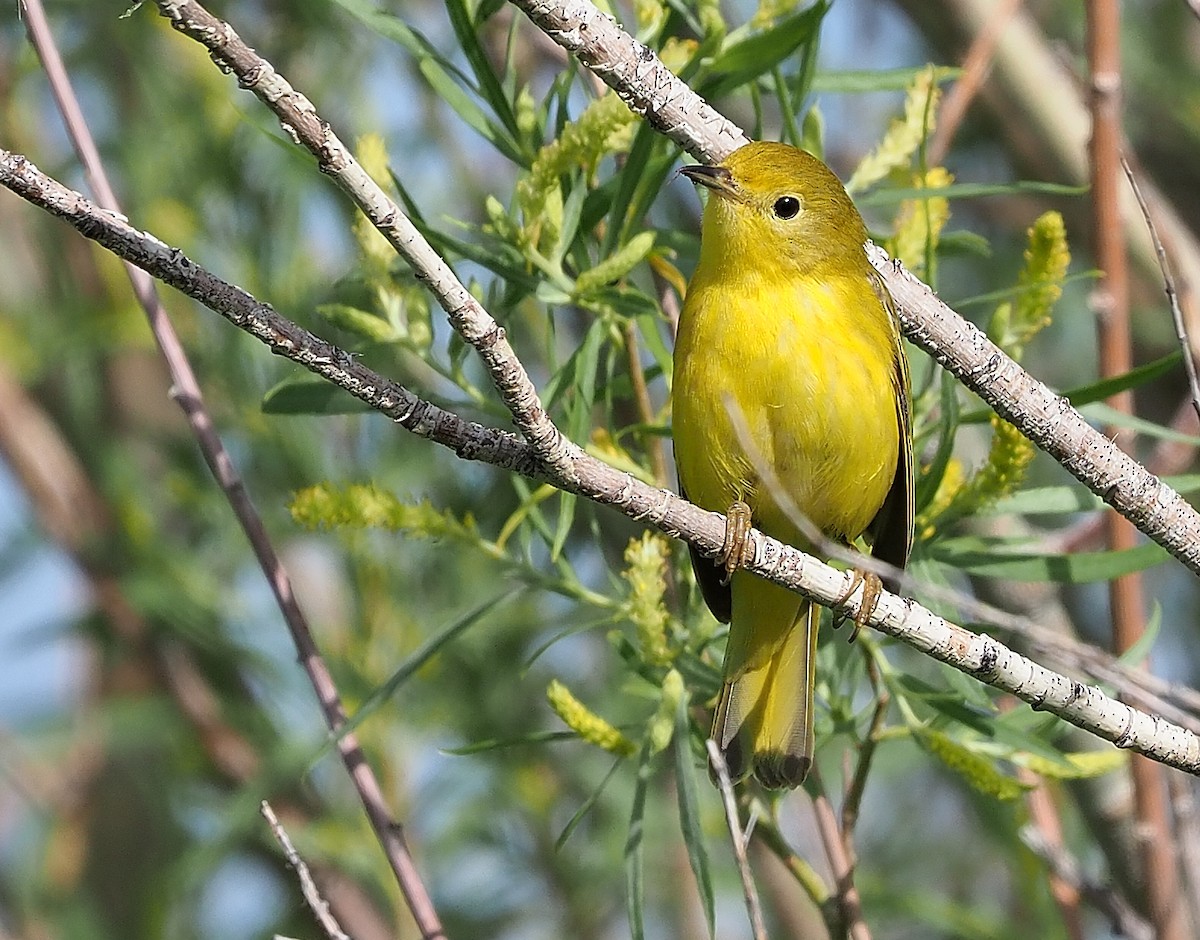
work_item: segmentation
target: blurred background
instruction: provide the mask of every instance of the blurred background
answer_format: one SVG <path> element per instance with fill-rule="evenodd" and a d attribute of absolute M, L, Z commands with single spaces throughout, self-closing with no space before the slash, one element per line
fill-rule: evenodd
<path fill-rule="evenodd" d="M 168 393 L 170 384 L 119 263 L 57 221 L 4 191 L 0 217 L 0 938 L 319 936 L 257 808 L 271 798 L 347 931 L 358 939 L 418 936 L 342 768 L 267 586 Z M 663 701 L 637 641 L 635 523 L 453 455 L 339 399 L 325 401 L 293 366 L 182 296 L 163 289 L 218 426 L 281 553 L 349 710 L 370 703 L 359 733 L 451 938 L 629 937 L 627 841 L 639 765 L 576 739 L 545 698 L 553 679 L 635 741 Z M 422 0 L 250 0 L 213 7 L 304 93 L 373 170 L 389 167 L 435 242 L 505 326 L 563 428 L 599 453 L 673 487 L 666 436 L 671 312 L 694 261 L 700 206 L 670 144 L 626 124 L 606 152 L 557 174 L 579 188 L 585 225 L 556 261 L 572 277 L 639 228 L 656 232 L 655 248 L 612 294 L 554 296 L 529 253 L 548 246 L 577 189 L 520 195 L 535 157 L 598 93 L 516 9 L 497 2 L 464 4 L 513 108 L 510 128 L 477 90 L 446 5 Z M 986 29 L 998 32 L 978 96 L 929 161 L 988 194 L 950 198 L 948 223 L 920 260 L 945 301 L 983 325 L 1018 279 L 1031 225 L 1050 209 L 1063 213 L 1072 259 L 1051 324 L 1027 345 L 1024 365 L 1058 390 L 1098 380 L 1086 146 L 1088 77 L 1082 5 L 978 0 L 840 0 L 830 5 L 639 1 L 613 11 L 750 133 L 804 140 L 846 180 L 888 130 L 926 64 L 956 68 Z M 272 116 L 146 5 L 124 18 L 125 5 L 65 0 L 49 4 L 50 22 L 125 211 L 133 223 L 434 401 L 489 424 L 509 426 L 482 373 L 400 264 L 380 259 L 344 196 L 280 132 Z M 871 934 L 884 938 L 1117 937 L 1117 918 L 1102 904 L 1062 901 L 1046 860 L 1021 835 L 1046 821 L 1023 792 L 1007 799 L 920 744 L 913 722 L 927 722 L 1009 780 L 1030 742 L 967 734 L 940 699 L 963 703 L 992 730 L 1004 703 L 877 639 L 865 642 L 897 670 L 920 709 L 869 727 L 877 695 L 843 634 L 826 634 L 819 764 L 834 792 L 845 760 L 878 743 L 856 831 L 857 881 Z M 1156 203 L 1181 282 L 1199 283 L 1200 16 L 1181 0 L 1145 0 L 1122 9 L 1123 133 Z M 719 802 L 696 755 L 677 741 L 697 780 L 699 827 L 681 835 L 675 769 L 659 756 L 644 798 L 645 936 L 705 937 L 707 901 L 722 940 L 750 937 Z M 1101 551 L 1090 512 L 1061 505 L 1032 521 L 1010 511 L 931 530 L 914 570 L 1104 647 L 1110 643 L 1105 580 L 1000 579 L 954 564 L 965 543 Z M 1076 781 L 1051 773 L 1042 789 L 1081 876 L 1153 922 L 1125 769 Z M 87 189 L 16 7 L 0 12 L 0 143 L 74 188 Z M 1136 387 L 1136 413 L 1153 428 L 1119 438 L 1167 475 L 1192 470 L 1196 429 L 1181 366 L 1151 370 Z M 721 633 L 693 597 L 682 546 L 669 546 L 660 592 L 700 730 L 719 663 Z M 1193 686 L 1197 587 L 1177 564 L 1162 561 L 1142 573 L 1156 674 Z M 1137 216 L 1128 219 L 1135 363 L 1154 363 L 1178 349 L 1157 268 Z M 756 839 L 751 855 L 774 937 L 822 937 L 828 923 L 783 863 Z M 988 457 L 988 420 L 951 421 L 932 366 L 915 353 L 927 457 L 948 433 L 966 471 Z M 357 484 L 373 484 L 400 508 L 389 525 L 337 524 L 305 500 L 317 493 L 350 499 Z M 773 807 L 791 852 L 829 882 L 808 788 Z M 740 40 L 793 31 L 796 42 L 764 76 L 711 67 Z M 859 198 L 872 232 L 887 239 L 915 177 L 894 173 Z M 1096 747 L 1021 709 L 1014 723 L 1058 753 Z M 1066 474 L 1041 455 L 1026 470 L 1027 487 L 1067 489 Z M 623 193 L 639 211 L 621 236 L 604 211 Z M 695 887 L 696 833 L 702 834 L 712 888 Z M 413 669 L 413 652 L 450 630 L 434 656 Z M 461 87 L 503 139 L 471 122 Z M 946 68 L 932 82 L 948 95 L 964 73 Z M 646 191 L 621 186 L 622 174 L 645 173 Z M 962 414 L 980 411 L 978 400 L 956 393 Z"/>

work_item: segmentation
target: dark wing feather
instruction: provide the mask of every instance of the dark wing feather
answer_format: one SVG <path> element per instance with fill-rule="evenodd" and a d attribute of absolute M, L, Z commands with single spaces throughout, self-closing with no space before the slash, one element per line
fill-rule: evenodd
<path fill-rule="evenodd" d="M 715 618 L 722 623 L 730 623 L 732 608 L 732 599 L 731 588 L 727 583 L 723 583 L 725 575 L 724 568 L 716 562 L 706 557 L 693 546 L 689 544 L 689 551 L 693 569 L 704 600 Z M 681 487 L 680 494 L 686 501 L 688 497 Z"/>
<path fill-rule="evenodd" d="M 895 371 L 893 376 L 900 441 L 899 455 L 894 479 L 882 506 L 868 529 L 872 537 L 872 555 L 900 569 L 906 565 L 912 547 L 914 520 L 914 460 L 912 446 L 911 388 L 908 363 L 903 348 L 897 324 L 894 354 Z M 870 267 L 871 280 L 877 295 L 892 317 L 893 323 L 897 323 L 894 302 L 875 269 Z M 897 586 L 884 578 L 889 589 L 895 590 Z"/>

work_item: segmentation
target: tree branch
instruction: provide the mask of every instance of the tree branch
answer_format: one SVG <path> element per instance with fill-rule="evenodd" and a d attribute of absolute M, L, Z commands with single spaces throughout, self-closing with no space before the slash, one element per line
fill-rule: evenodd
<path fill-rule="evenodd" d="M 673 494 L 650 486 L 576 448 L 569 473 L 561 475 L 535 458 L 533 447 L 513 435 L 464 420 L 417 397 L 413 392 L 364 366 L 355 357 L 287 320 L 240 288 L 228 284 L 173 249 L 41 173 L 22 156 L 0 149 L 0 184 L 67 222 L 83 234 L 205 305 L 282 355 L 332 382 L 416 434 L 448 447 L 465 459 L 479 460 L 537 479 L 614 508 L 673 537 L 682 537 L 715 558 L 724 542 L 725 517 L 696 507 Z M 1024 658 L 989 636 L 974 634 L 926 610 L 914 600 L 883 593 L 866 623 L 957 669 L 1109 741 L 1200 776 L 1200 736 L 1110 698 L 1097 688 L 1079 683 Z M 861 588 L 843 602 L 855 575 L 833 568 L 794 548 L 752 529 L 753 558 L 747 570 L 853 617 L 861 606 Z"/>

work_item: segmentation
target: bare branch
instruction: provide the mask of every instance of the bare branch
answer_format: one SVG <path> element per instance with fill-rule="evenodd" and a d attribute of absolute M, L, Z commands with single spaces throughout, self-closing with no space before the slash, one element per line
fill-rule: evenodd
<path fill-rule="evenodd" d="M 1057 877 L 1077 890 L 1095 907 L 1108 917 L 1116 933 L 1131 940 L 1152 940 L 1155 935 L 1151 928 L 1124 900 L 1121 896 L 1106 886 L 1085 877 L 1077 861 L 1062 847 L 1048 843 L 1041 831 L 1028 825 L 1019 831 L 1021 839 L 1032 852 L 1042 858 Z"/>
<path fill-rule="evenodd" d="M 843 838 L 843 832 L 839 829 L 837 815 L 824 789 L 824 785 L 815 766 L 812 773 L 817 785 L 817 792 L 813 799 L 813 809 L 819 835 L 834 878 L 836 896 L 844 929 L 850 940 L 870 940 L 870 932 L 863 916 L 861 900 L 854 882 L 854 862 Z"/>
<path fill-rule="evenodd" d="M 329 904 L 322 896 L 306 864 L 295 848 L 268 801 L 263 800 L 260 805 L 260 811 L 283 850 L 288 865 L 296 872 L 304 899 L 327 937 L 331 940 L 352 940 L 349 936 L 344 932 L 331 912 Z"/>
<path fill-rule="evenodd" d="M 406 388 L 369 369 L 350 354 L 299 327 L 241 289 L 222 281 L 183 255 L 41 173 L 23 157 L 0 149 L 0 184 L 67 222 L 82 233 L 209 307 L 280 354 L 331 381 L 416 434 L 448 447 L 464 458 L 481 460 L 540 480 L 614 508 L 673 537 L 683 537 L 711 557 L 717 557 L 724 540 L 725 517 L 701 510 L 671 493 L 651 487 L 577 449 L 570 474 L 560 477 L 536 459 L 531 446 L 510 434 L 469 422 L 420 399 Z M 1099 688 L 1082 684 L 1025 659 L 991 637 L 974 634 L 930 612 L 914 601 L 884 592 L 866 623 L 957 669 L 1109 741 L 1188 772 L 1200 774 L 1200 736 L 1106 696 Z M 752 529 L 753 557 L 746 570 L 852 616 L 860 609 L 861 589 L 846 599 L 854 573 L 837 570 L 794 548 Z"/>
<path fill-rule="evenodd" d="M 708 739 L 706 743 L 710 763 L 717 778 L 717 784 L 721 795 L 736 862 L 741 878 L 743 892 L 752 929 L 754 940 L 768 940 L 760 903 L 747 856 L 745 837 L 740 822 L 738 809 L 728 768 L 721 752 L 715 741 Z"/>
<path fill-rule="evenodd" d="M 570 475 L 578 449 L 558 431 L 543 408 L 533 384 L 508 341 L 504 330 L 472 295 L 389 195 L 369 176 L 307 98 L 293 88 L 273 66 L 245 44 L 229 24 L 214 16 L 194 0 L 158 0 L 159 10 L 175 28 L 205 46 L 218 66 L 235 74 L 243 87 L 251 91 L 277 116 L 290 138 L 316 157 L 320 170 L 331 177 L 347 194 L 400 255 L 407 260 L 426 287 L 433 293 L 455 329 L 481 355 L 496 389 L 537 458 L 562 476 Z"/>

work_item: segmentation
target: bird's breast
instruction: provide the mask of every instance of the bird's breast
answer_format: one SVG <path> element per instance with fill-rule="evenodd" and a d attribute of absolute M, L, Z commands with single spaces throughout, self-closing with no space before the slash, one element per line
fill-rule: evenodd
<path fill-rule="evenodd" d="M 831 538 L 853 539 L 863 532 L 882 504 L 895 474 L 899 445 L 896 393 L 896 339 L 890 318 L 865 277 L 830 282 L 798 279 L 778 286 L 761 283 L 706 284 L 698 277 L 690 289 L 680 322 L 673 388 L 676 459 L 683 488 L 694 501 L 711 510 L 724 511 L 737 498 L 750 503 L 760 529 L 794 542 L 801 537 L 786 508 L 789 501 Z"/>

